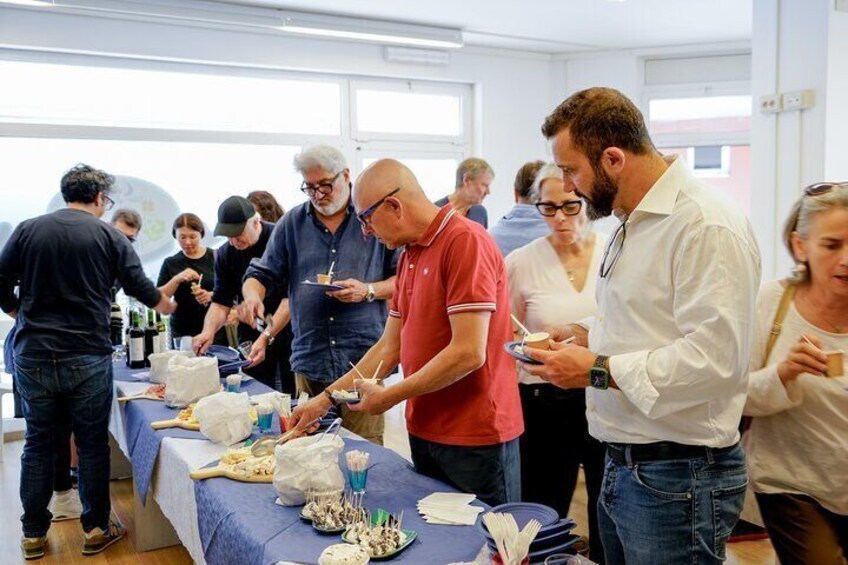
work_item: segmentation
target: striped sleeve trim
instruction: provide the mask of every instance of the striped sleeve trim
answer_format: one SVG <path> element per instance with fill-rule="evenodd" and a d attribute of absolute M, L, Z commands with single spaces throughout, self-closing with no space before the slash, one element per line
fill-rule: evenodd
<path fill-rule="evenodd" d="M 475 303 L 467 303 L 454 305 L 447 307 L 447 314 L 451 314 L 470 311 L 496 311 L 496 303 L 492 302 L 479 302 Z"/>
<path fill-rule="evenodd" d="M 389 310 L 388 314 L 393 317 L 400 318 L 401 316 L 400 312 L 393 310 Z"/>

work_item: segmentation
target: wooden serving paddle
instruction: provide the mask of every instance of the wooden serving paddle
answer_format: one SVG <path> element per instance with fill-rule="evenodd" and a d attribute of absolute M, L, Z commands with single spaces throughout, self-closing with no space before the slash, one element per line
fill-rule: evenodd
<path fill-rule="evenodd" d="M 256 483 L 273 483 L 273 475 L 262 475 L 248 474 L 244 472 L 240 472 L 233 469 L 233 466 L 219 463 L 217 466 L 199 469 L 190 473 L 190 478 L 197 480 L 202 480 L 210 478 L 222 477 L 241 482 Z"/>
<path fill-rule="evenodd" d="M 119 397 L 117 400 L 120 404 L 131 400 L 143 400 L 164 401 L 164 398 L 146 392 L 142 392 L 137 394 Z"/>
<path fill-rule="evenodd" d="M 177 427 L 192 431 L 200 431 L 200 426 L 199 422 L 185 420 L 177 418 L 151 422 L 151 428 L 157 430 Z"/>

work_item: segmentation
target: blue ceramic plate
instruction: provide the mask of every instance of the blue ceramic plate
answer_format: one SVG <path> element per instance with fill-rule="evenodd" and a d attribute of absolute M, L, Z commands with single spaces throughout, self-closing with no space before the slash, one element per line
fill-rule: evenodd
<path fill-rule="evenodd" d="M 512 515 L 516 522 L 520 530 L 532 519 L 535 519 L 540 522 L 543 528 L 556 524 L 559 520 L 559 516 L 556 510 L 548 506 L 536 503 L 521 502 L 515 503 L 507 503 L 493 507 L 489 512 L 498 513 L 507 513 Z"/>
<path fill-rule="evenodd" d="M 299 284 L 322 289 L 326 291 L 335 291 L 344 290 L 345 287 L 333 284 L 324 284 L 306 280 Z"/>
<path fill-rule="evenodd" d="M 569 538 L 571 530 L 575 527 L 574 521 L 567 517 L 553 525 L 544 528 L 539 531 L 531 544 L 530 551 L 539 551 L 554 546 L 559 545 Z M 493 539 L 487 536 L 487 544 L 492 550 L 496 551 L 496 545 Z"/>
<path fill-rule="evenodd" d="M 229 375 L 237 373 L 241 369 L 246 367 L 250 365 L 250 361 L 246 360 L 236 361 L 222 364 L 219 358 L 219 365 L 218 369 L 221 377 L 225 377 Z"/>
<path fill-rule="evenodd" d="M 534 360 L 520 352 L 515 349 L 521 346 L 521 341 L 511 341 L 504 344 L 504 348 L 509 355 L 516 359 L 528 364 L 541 365 L 542 363 L 538 361 Z"/>
<path fill-rule="evenodd" d="M 219 366 L 234 362 L 241 360 L 241 354 L 236 350 L 226 346 L 220 345 L 210 345 L 204 356 L 216 357 L 219 362 Z"/>
<path fill-rule="evenodd" d="M 313 529 L 323 534 L 336 534 L 344 532 L 347 528 L 347 526 L 342 526 L 338 528 L 325 528 L 317 526 L 313 521 L 312 523 Z"/>
<path fill-rule="evenodd" d="M 563 553 L 574 553 L 573 547 L 580 538 L 580 536 L 573 534 L 563 541 L 561 544 L 538 551 L 531 551 L 529 555 L 531 563 L 543 563 L 546 558 L 552 555 Z"/>
<path fill-rule="evenodd" d="M 548 526 L 542 527 L 538 533 L 533 543 L 570 532 L 572 530 L 577 526 L 571 518 L 566 518 Z M 478 528 L 485 536 L 489 542 L 493 542 L 482 520 L 478 524 Z"/>
<path fill-rule="evenodd" d="M 417 538 L 417 534 L 415 531 L 403 529 L 402 531 L 406 536 L 404 543 L 394 550 L 381 555 L 372 556 L 371 559 L 373 561 L 389 559 L 396 555 L 408 547 Z M 347 543 L 355 543 L 345 538 L 344 533 L 341 539 Z"/>

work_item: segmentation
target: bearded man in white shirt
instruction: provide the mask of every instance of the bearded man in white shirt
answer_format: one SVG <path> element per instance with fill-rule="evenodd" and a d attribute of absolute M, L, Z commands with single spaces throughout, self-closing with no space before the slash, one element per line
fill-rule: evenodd
<path fill-rule="evenodd" d="M 598 506 L 598 518 L 607 564 L 639 564 L 720 563 L 725 559 L 725 544 L 742 508 L 747 482 L 746 467 L 737 429 L 745 402 L 756 298 L 760 277 L 760 256 L 751 227 L 743 213 L 713 189 L 694 178 L 681 158 L 664 158 L 653 145 L 641 114 L 631 101 L 614 89 L 592 88 L 574 94 L 559 105 L 545 121 L 541 131 L 551 141 L 554 160 L 584 200 L 591 219 L 614 215 L 623 222 L 608 242 L 597 286 L 598 309 L 594 318 L 552 331 L 552 351 L 524 350 L 542 365 L 525 364 L 525 370 L 563 388 L 587 388 L 587 417 L 590 435 L 608 444 L 604 482 Z M 560 342 L 572 335 L 576 339 L 568 345 Z"/>

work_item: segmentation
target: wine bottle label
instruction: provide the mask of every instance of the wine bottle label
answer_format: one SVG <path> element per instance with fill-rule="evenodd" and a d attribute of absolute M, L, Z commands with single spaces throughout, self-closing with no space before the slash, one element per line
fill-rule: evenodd
<path fill-rule="evenodd" d="M 143 361 L 144 357 L 144 341 L 143 337 L 139 337 L 135 338 L 130 338 L 130 357 L 131 361 Z"/>
<path fill-rule="evenodd" d="M 161 346 L 161 342 L 158 335 L 154 336 L 153 335 L 152 344 L 152 353 L 159 353 L 162 351 Z"/>
<path fill-rule="evenodd" d="M 169 350 L 168 343 L 167 332 L 160 331 L 159 338 L 159 351 L 162 352 Z"/>

